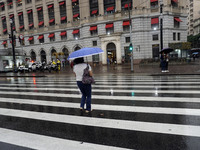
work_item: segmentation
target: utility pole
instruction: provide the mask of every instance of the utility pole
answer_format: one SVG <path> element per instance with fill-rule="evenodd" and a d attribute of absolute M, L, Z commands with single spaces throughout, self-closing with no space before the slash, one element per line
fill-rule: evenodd
<path fill-rule="evenodd" d="M 13 72 L 17 72 L 16 62 L 15 55 L 15 47 L 14 42 L 15 38 L 14 40 L 13 27 L 13 21 L 14 20 L 10 19 L 11 33 L 12 49 L 13 53 Z"/>
<path fill-rule="evenodd" d="M 131 1 L 131 0 L 130 1 L 129 5 L 128 3 L 129 18 L 130 26 L 129 25 L 130 29 L 129 28 L 130 32 L 130 44 L 129 49 L 131 52 L 131 72 L 133 72 L 134 71 L 133 66 L 133 52 L 132 39 L 132 33 L 131 35 L 132 29 L 132 22 L 130 13 Z"/>
<path fill-rule="evenodd" d="M 163 48 L 163 0 L 160 0 L 160 47 L 161 49 L 160 52 Z"/>

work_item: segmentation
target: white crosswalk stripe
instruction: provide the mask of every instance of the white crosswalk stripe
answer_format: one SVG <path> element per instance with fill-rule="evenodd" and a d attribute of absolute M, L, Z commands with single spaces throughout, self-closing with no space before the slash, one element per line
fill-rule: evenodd
<path fill-rule="evenodd" d="M 96 77 L 97 84 L 92 85 L 92 109 L 94 109 L 90 115 L 79 111 L 81 95 L 75 81 L 74 77 L 25 78 L 17 79 L 10 78 L 0 82 L 0 122 L 4 122 L 0 126 L 0 142 L 27 148 L 55 150 L 58 149 L 83 149 L 87 150 L 94 149 L 148 149 L 149 146 L 152 149 L 163 149 L 163 144 L 154 145 L 148 141 L 159 141 L 158 143 L 166 142 L 170 145 L 172 141 L 176 141 L 176 146 L 165 149 L 177 149 L 181 147 L 183 142 L 190 141 L 187 145 L 188 149 L 200 148 L 200 143 L 195 141 L 200 138 L 200 76 L 176 76 L 162 77 L 140 76 L 119 76 L 109 77 L 104 75 Z"/>

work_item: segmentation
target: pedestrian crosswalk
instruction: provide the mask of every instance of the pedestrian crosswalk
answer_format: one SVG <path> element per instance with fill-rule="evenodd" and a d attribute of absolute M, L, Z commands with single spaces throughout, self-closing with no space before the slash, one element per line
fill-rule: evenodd
<path fill-rule="evenodd" d="M 127 149 L 162 150 L 196 150 L 200 149 L 200 76 L 160 76 L 102 75 L 96 77 L 96 84 L 92 86 L 92 108 L 93 110 L 91 114 L 83 113 L 79 110 L 81 94 L 77 87 L 74 77 L 55 76 L 40 78 L 8 78 L 0 81 L 0 148 L 7 149 L 35 149 L 58 150 L 77 150 L 81 149 L 88 150 L 92 149 L 97 150 Z"/>

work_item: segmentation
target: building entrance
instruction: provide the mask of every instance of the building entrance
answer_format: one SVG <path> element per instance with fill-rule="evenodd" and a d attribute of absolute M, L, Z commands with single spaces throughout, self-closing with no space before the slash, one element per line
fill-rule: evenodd
<path fill-rule="evenodd" d="M 114 43 L 109 43 L 107 46 L 107 64 L 113 64 L 117 63 L 116 56 L 116 47 Z"/>

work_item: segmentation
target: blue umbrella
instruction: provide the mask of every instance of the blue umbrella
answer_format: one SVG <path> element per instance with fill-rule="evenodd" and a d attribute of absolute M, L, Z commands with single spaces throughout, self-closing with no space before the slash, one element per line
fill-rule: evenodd
<path fill-rule="evenodd" d="M 72 59 L 83 57 L 90 56 L 98 54 L 103 53 L 103 50 L 99 48 L 90 47 L 86 47 L 84 48 L 83 48 L 79 50 L 73 52 L 69 55 L 68 60 L 74 60 Z"/>
<path fill-rule="evenodd" d="M 196 55 L 200 52 L 194 52 L 191 54 Z"/>

